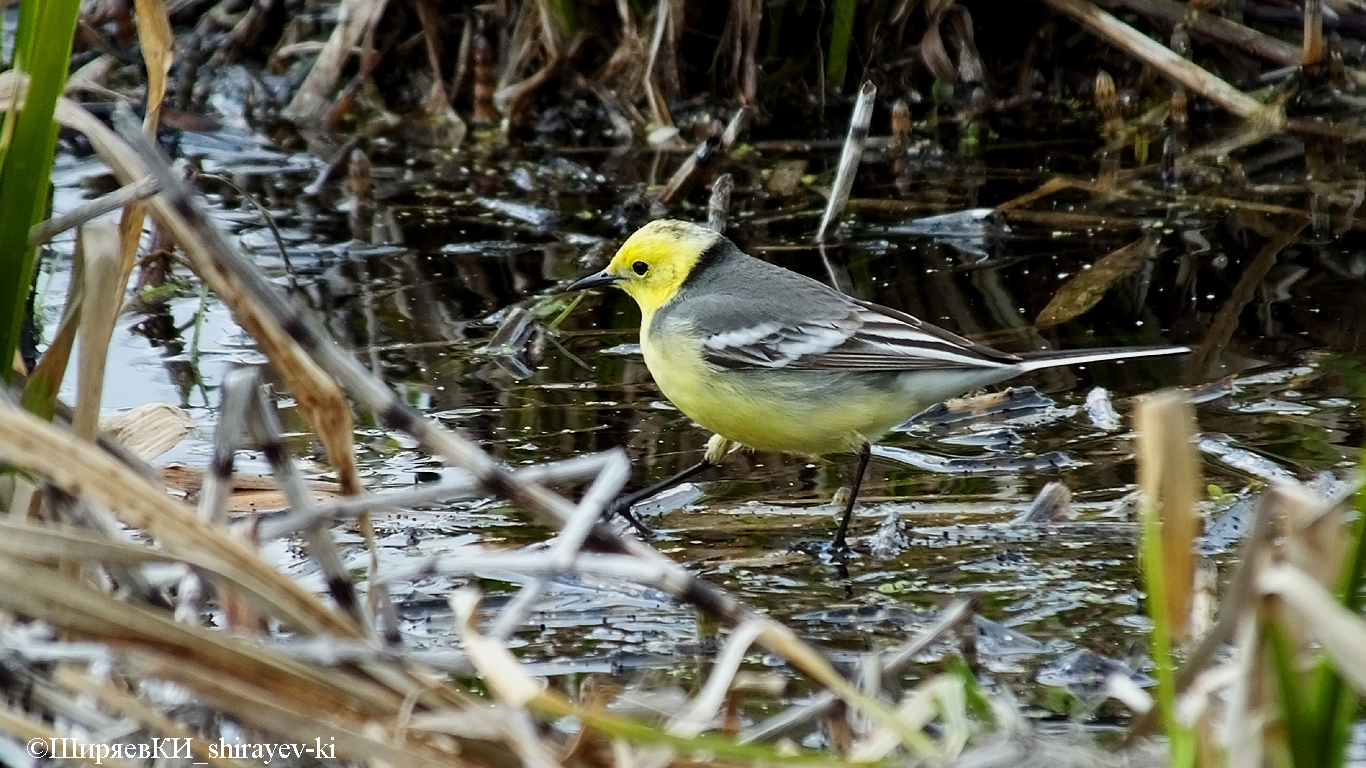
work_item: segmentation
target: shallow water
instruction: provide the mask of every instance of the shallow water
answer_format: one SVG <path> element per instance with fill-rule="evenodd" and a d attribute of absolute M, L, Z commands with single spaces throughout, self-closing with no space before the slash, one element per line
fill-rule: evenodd
<path fill-rule="evenodd" d="M 1078 147 L 1062 143 L 997 149 L 974 159 L 869 157 L 837 244 L 822 253 L 810 244 L 837 152 L 754 151 L 728 169 L 737 176 L 730 234 L 753 254 L 1009 351 L 1185 343 L 1193 355 L 1062 368 L 1021 378 L 1041 396 L 1029 409 L 957 421 L 918 419 L 882 441 L 889 451 L 956 471 L 929 471 L 877 458 L 869 470 L 855 524 L 859 554 L 843 570 L 818 556 L 836 523 L 835 493 L 850 478 L 851 460 L 737 453 L 683 497 L 688 506 L 646 516 L 662 552 L 793 627 L 840 660 L 901 643 L 952 595 L 979 595 L 975 662 L 1037 715 L 1082 708 L 1102 723 L 1121 711 L 1096 695 L 1096 665 L 1124 664 L 1142 683 L 1147 626 L 1133 548 L 1131 397 L 1160 388 L 1184 385 L 1197 396 L 1204 481 L 1222 490 L 1204 550 L 1225 570 L 1240 539 L 1239 494 L 1290 477 L 1328 491 L 1353 467 L 1360 445 L 1365 264 L 1354 232 L 1339 237 L 1311 227 L 1270 261 L 1256 256 L 1275 224 L 1260 214 L 1195 204 L 1117 204 L 1099 218 L 928 217 L 997 205 L 1046 181 L 1046 168 L 1075 164 Z M 181 151 L 261 198 L 281 230 L 300 296 L 320 313 L 331 332 L 417 407 L 516 466 L 625 447 L 638 485 L 695 463 L 708 436 L 660 396 L 634 347 L 639 317 L 631 301 L 620 294 L 590 295 L 551 328 L 570 300 L 555 291 L 606 260 L 626 234 L 652 217 L 646 189 L 663 181 L 682 156 L 643 152 L 467 152 L 451 157 L 374 161 L 377 222 L 353 227 L 342 180 L 305 195 L 323 165 L 309 155 L 283 155 L 227 133 L 181 138 Z M 567 579 L 555 584 L 517 637 L 517 651 L 544 673 L 607 672 L 647 685 L 694 686 L 716 646 L 715 632 L 665 596 L 641 587 Z M 159 313 L 123 317 L 105 393 L 110 412 L 155 400 L 185 405 L 204 431 L 161 459 L 206 465 L 219 381 L 229 366 L 262 361 L 221 305 L 210 299 L 194 345 L 198 286 L 190 279 Z M 467 546 L 525 547 L 550 537 L 515 510 L 489 500 L 378 518 L 382 570 Z M 1062 286 L 1105 254 L 1135 241 L 1143 225 L 1159 233 L 1158 250 L 1084 315 L 1049 330 L 1036 330 L 1031 322 Z M 455 640 L 446 596 L 455 582 L 436 578 L 397 587 L 406 642 L 418 648 L 448 648 Z M 355 436 L 365 475 L 374 488 L 402 486 L 438 464 L 362 416 Z M 258 213 L 225 184 L 207 178 L 200 182 L 219 218 L 285 287 L 284 263 Z M 59 160 L 57 210 L 108 184 L 92 162 L 65 155 Z M 1013 523 L 1052 480 L 1070 488 L 1076 520 Z M 65 286 L 64 258 L 45 263 L 43 312 L 50 334 Z M 518 307 L 533 312 L 529 336 L 489 346 L 500 324 Z M 942 668 L 956 641 L 930 649 L 910 680 Z M 777 189 L 773 177 L 803 161 L 816 182 Z M 316 574 L 295 547 L 271 553 L 312 581 Z M 1076 197 L 1032 208 L 1058 214 L 1090 210 Z M 512 588 L 505 573 L 479 579 L 495 601 Z M 704 218 L 700 190 L 673 217 Z M 871 552 L 865 537 L 900 518 L 902 542 L 884 529 Z M 319 449 L 303 434 L 294 436 L 300 454 L 316 456 Z M 353 534 L 342 532 L 359 568 L 366 564 Z M 759 669 L 778 663 L 756 651 L 747 661 Z M 261 469 L 249 454 L 238 468 Z"/>

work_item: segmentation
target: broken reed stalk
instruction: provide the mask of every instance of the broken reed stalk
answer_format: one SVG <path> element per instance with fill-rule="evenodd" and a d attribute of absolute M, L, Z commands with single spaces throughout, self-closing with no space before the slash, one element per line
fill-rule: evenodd
<path fill-rule="evenodd" d="M 656 196 L 656 201 L 667 206 L 686 194 L 691 188 L 712 165 L 720 155 L 721 139 L 717 134 L 704 139 L 697 144 L 693 151 L 683 162 Z"/>
<path fill-rule="evenodd" d="M 860 163 L 868 135 L 877 87 L 869 80 L 860 89 L 850 121 L 850 126 L 843 148 L 827 205 L 815 237 L 816 242 L 824 242 L 830 226 L 842 213 L 848 201 L 857 169 Z"/>
<path fill-rule="evenodd" d="M 1164 46 L 1086 0 L 1043 0 L 1047 5 L 1071 18 L 1085 28 L 1154 67 L 1167 76 L 1211 100 L 1233 114 L 1245 118 L 1264 113 L 1270 122 L 1283 121 L 1283 115 L 1262 104 L 1206 70 L 1183 58 Z"/>
<path fill-rule="evenodd" d="M 1323 58 L 1323 0 L 1304 0 L 1303 13 L 1303 47 L 1301 65 L 1308 70 L 1319 67 Z"/>
<path fill-rule="evenodd" d="M 232 487 L 237 444 L 244 434 L 251 394 L 248 388 L 240 385 L 238 380 L 251 375 L 247 370 L 234 370 L 225 375 L 219 404 L 218 421 L 214 433 L 212 458 L 203 479 L 198 502 L 198 514 L 201 519 L 223 528 L 228 524 L 229 503 Z"/>
<path fill-rule="evenodd" d="M 713 129 L 713 134 L 700 141 L 691 153 L 679 167 L 656 196 L 656 200 L 662 204 L 668 205 L 685 196 L 692 187 L 709 173 L 721 160 L 727 156 L 747 124 L 751 109 L 742 106 L 733 116 L 725 128 L 718 133 Z M 715 120 L 712 125 L 720 125 Z"/>
<path fill-rule="evenodd" d="M 734 180 L 732 174 L 726 173 L 717 177 L 713 183 L 711 195 L 708 206 L 708 227 L 715 231 L 724 234 L 727 227 L 727 220 L 730 201 L 734 188 Z"/>
<path fill-rule="evenodd" d="M 1152 648 L 1158 682 L 1157 703 L 1170 745 L 1172 766 L 1194 765 L 1196 745 L 1193 732 L 1180 721 L 1176 709 L 1177 695 L 1173 646 L 1185 637 L 1192 595 L 1194 568 L 1194 543 L 1198 525 L 1195 503 L 1197 497 L 1199 457 L 1193 445 L 1194 417 L 1190 403 L 1180 392 L 1166 391 L 1139 400 L 1136 417 L 1139 486 L 1142 494 L 1140 555 L 1152 624 Z"/>
<path fill-rule="evenodd" d="M 342 0 L 337 25 L 285 110 L 286 114 L 304 123 L 315 123 L 326 110 L 330 95 L 334 90 L 344 68 L 364 36 L 371 34 L 378 23 L 387 4 L 384 0 Z"/>
<path fill-rule="evenodd" d="M 170 552 L 182 555 L 196 553 L 217 564 L 207 570 L 234 569 L 233 583 L 255 600 L 261 609 L 305 634 L 325 633 L 350 637 L 358 634 L 358 629 L 347 619 L 323 607 L 299 585 L 262 561 L 257 554 L 238 540 L 222 536 L 220 531 L 198 518 L 165 493 L 163 488 L 123 466 L 91 442 L 80 440 L 67 431 L 32 416 L 13 405 L 0 406 L 0 456 L 12 464 L 41 473 L 52 485 L 69 493 L 79 492 L 84 500 L 116 512 L 127 525 L 146 531 Z"/>
<path fill-rule="evenodd" d="M 537 601 L 550 585 L 551 580 L 570 570 L 583 545 L 585 539 L 608 505 L 624 488 L 630 476 L 630 463 L 622 449 L 616 449 L 606 456 L 601 470 L 581 499 L 574 515 L 564 523 L 560 533 L 551 544 L 548 557 L 555 574 L 538 578 L 522 588 L 502 611 L 489 633 L 495 639 L 504 641 L 523 624 Z"/>
<path fill-rule="evenodd" d="M 1225 645 L 1237 637 L 1240 625 L 1250 625 L 1248 618 L 1255 610 L 1259 592 L 1258 581 L 1260 569 L 1273 542 L 1273 520 L 1277 512 L 1277 501 L 1283 492 L 1279 489 L 1263 495 L 1258 504 L 1246 540 L 1240 550 L 1235 571 L 1229 580 L 1216 623 L 1200 640 L 1198 645 L 1187 654 L 1185 662 L 1176 676 L 1177 693 L 1184 693 L 1199 675 L 1207 671 Z M 1360 475 L 1334 494 L 1314 505 L 1324 514 L 1340 508 L 1355 497 L 1359 506 L 1365 506 L 1361 492 L 1366 477 Z M 1354 548 L 1343 572 L 1343 585 L 1357 583 L 1362 573 L 1354 569 L 1356 564 L 1366 563 L 1366 538 L 1359 527 L 1352 540 Z M 1152 732 L 1158 712 L 1150 709 L 1135 720 L 1124 740 L 1124 745 L 1132 745 L 1135 740 Z M 1353 589 L 1342 594 L 1358 600 L 1359 590 Z M 1243 765 L 1249 763 L 1230 761 L 1229 765 Z M 1346 603 L 1350 610 L 1356 611 L 1358 606 Z M 1359 510 L 1359 520 L 1366 519 Z"/>
<path fill-rule="evenodd" d="M 99 432 L 99 418 L 109 345 L 123 300 L 122 284 L 118 282 L 121 264 L 117 226 L 110 220 L 96 220 L 83 225 L 80 229 L 84 259 L 83 293 L 79 332 L 78 395 L 72 422 L 73 433 L 92 442 Z"/>
<path fill-rule="evenodd" d="M 1183 693 L 1199 674 L 1203 673 L 1226 643 L 1233 638 L 1238 627 L 1245 619 L 1247 609 L 1253 605 L 1257 595 L 1256 572 L 1265 547 L 1272 541 L 1272 513 L 1271 506 L 1264 497 L 1258 504 L 1248 537 L 1240 552 L 1237 569 L 1232 577 L 1215 626 L 1201 638 L 1199 644 L 1187 656 L 1186 662 L 1174 678 L 1177 693 Z M 1152 733 L 1160 710 L 1150 709 L 1137 717 L 1125 737 L 1124 745 L 1132 745 L 1136 739 Z"/>

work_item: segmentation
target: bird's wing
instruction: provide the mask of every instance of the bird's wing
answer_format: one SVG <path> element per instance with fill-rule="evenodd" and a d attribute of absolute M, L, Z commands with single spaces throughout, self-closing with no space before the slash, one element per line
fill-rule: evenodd
<path fill-rule="evenodd" d="M 737 297 L 716 296 L 696 300 L 688 315 L 696 331 L 701 333 L 703 357 L 710 363 L 732 369 L 839 370 L 890 370 L 995 368 L 1017 364 L 1019 358 L 974 343 L 901 312 L 842 296 L 840 302 L 827 299 L 803 303 L 801 295 L 792 295 L 791 301 L 777 306 L 756 306 Z"/>

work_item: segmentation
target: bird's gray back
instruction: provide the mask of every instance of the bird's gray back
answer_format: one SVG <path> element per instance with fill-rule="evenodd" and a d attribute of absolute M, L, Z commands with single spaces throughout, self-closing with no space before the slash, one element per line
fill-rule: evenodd
<path fill-rule="evenodd" d="M 846 321 L 858 308 L 853 299 L 816 280 L 747 255 L 727 242 L 726 249 L 687 280 L 675 298 L 657 311 L 656 322 L 670 323 L 682 319 L 706 336 L 767 325 L 777 328 Z"/>

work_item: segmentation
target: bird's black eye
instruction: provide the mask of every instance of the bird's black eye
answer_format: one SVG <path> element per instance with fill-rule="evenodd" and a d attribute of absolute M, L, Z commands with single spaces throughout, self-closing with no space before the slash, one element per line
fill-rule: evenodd
<path fill-rule="evenodd" d="M 648 264 L 642 261 L 637 261 L 632 266 L 633 271 L 638 275 L 642 276 L 646 274 L 649 268 Z"/>

